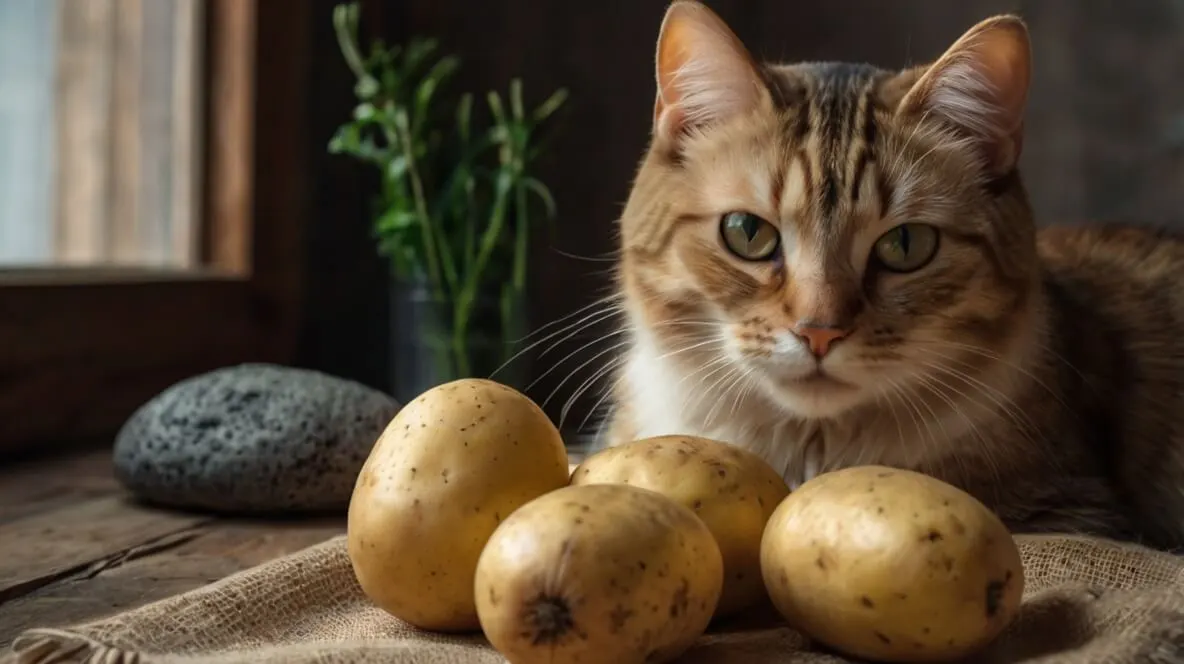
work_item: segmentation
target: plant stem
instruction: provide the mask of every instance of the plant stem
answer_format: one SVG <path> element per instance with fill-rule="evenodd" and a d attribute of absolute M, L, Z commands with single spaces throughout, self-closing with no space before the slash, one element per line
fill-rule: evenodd
<path fill-rule="evenodd" d="M 515 196 L 516 232 L 512 281 L 515 288 L 520 292 L 525 289 L 529 225 L 528 221 L 527 198 L 525 186 L 520 179 L 514 186 Z"/>
<path fill-rule="evenodd" d="M 424 190 L 417 163 L 411 143 L 409 122 L 404 111 L 398 111 L 399 125 L 397 134 L 408 169 L 417 214 L 420 218 L 420 226 L 433 294 L 439 299 L 444 299 L 445 294 L 441 288 L 439 260 L 439 251 L 431 218 L 428 212 Z M 454 269 L 446 269 L 443 275 L 450 291 L 454 289 L 456 280 Z M 446 268 L 451 267 L 450 263 Z"/>
<path fill-rule="evenodd" d="M 462 325 L 457 322 L 454 326 L 452 342 L 452 351 L 457 378 L 469 377 L 471 371 L 468 357 L 466 339 L 466 329 L 467 325 Z"/>
<path fill-rule="evenodd" d="M 509 175 L 502 171 L 498 177 L 495 187 L 496 196 L 489 224 L 482 235 L 479 251 L 465 282 L 456 298 L 454 312 L 453 344 L 459 368 L 462 361 L 466 371 L 469 369 L 464 343 L 471 314 L 472 306 L 476 298 L 481 276 L 496 245 L 505 221 L 507 203 L 511 187 Z"/>
<path fill-rule="evenodd" d="M 347 64 L 359 80 L 374 80 L 366 68 L 362 57 L 357 47 L 357 35 L 360 10 L 356 2 L 348 5 L 341 5 L 334 8 L 333 17 L 333 22 L 339 47 Z"/>

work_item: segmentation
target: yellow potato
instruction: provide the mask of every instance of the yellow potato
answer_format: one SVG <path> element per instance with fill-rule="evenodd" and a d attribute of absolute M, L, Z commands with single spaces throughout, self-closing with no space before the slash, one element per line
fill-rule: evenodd
<path fill-rule="evenodd" d="M 722 587 L 723 563 L 717 544 L 705 525 L 690 510 L 657 493 L 624 485 L 567 486 L 528 503 L 505 520 L 489 541 L 478 563 L 475 587 L 478 615 L 488 641 L 514 664 L 566 662 L 656 663 L 670 660 L 686 650 L 707 627 Z"/>
<path fill-rule="evenodd" d="M 622 483 L 657 491 L 692 509 L 700 517 L 715 536 L 723 556 L 725 571 L 724 588 L 715 616 L 722 617 L 751 606 L 766 595 L 760 572 L 760 549 L 762 533 L 769 516 L 790 491 L 783 478 L 754 453 L 725 443 L 693 436 L 672 435 L 643 439 L 605 449 L 591 456 L 578 466 L 572 477 L 573 485 Z"/>
<path fill-rule="evenodd" d="M 920 473 L 875 466 L 863 466 L 822 474 L 800 486 L 774 511 L 763 537 L 761 557 L 763 577 L 775 606 L 794 628 L 835 649 L 857 657 L 882 661 L 950 661 L 972 654 L 990 643 L 1017 615 L 1025 580 L 1017 546 L 1002 522 L 978 500 L 951 485 Z"/>
<path fill-rule="evenodd" d="M 488 380 L 462 379 L 432 388 L 404 406 L 383 431 L 359 474 L 349 507 L 347 529 L 348 552 L 356 576 L 364 592 L 378 607 L 419 628 L 442 631 L 478 630 L 479 626 L 474 603 L 473 584 L 478 557 L 494 529 L 518 507 L 549 491 L 565 486 L 569 479 L 567 455 L 558 430 L 534 402 L 509 387 Z"/>

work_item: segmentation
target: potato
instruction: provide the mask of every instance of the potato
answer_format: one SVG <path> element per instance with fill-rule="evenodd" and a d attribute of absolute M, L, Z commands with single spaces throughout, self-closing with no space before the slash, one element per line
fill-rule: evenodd
<path fill-rule="evenodd" d="M 962 490 L 921 473 L 876 466 L 863 466 L 822 474 L 804 483 L 778 506 L 765 529 L 761 553 L 762 574 L 774 604 L 792 626 L 822 643 L 853 656 L 880 661 L 947 661 L 966 656 L 988 645 L 1017 615 L 1025 579 L 1016 543 L 1001 521 L 984 505 Z"/>
<path fill-rule="evenodd" d="M 722 589 L 723 563 L 719 548 L 707 527 L 689 509 L 657 493 L 624 485 L 569 486 L 538 498 L 516 511 L 497 528 L 479 560 L 475 586 L 477 609 L 483 631 L 491 644 L 513 664 L 568 662 L 654 663 L 671 660 L 686 650 L 707 627 Z"/>
<path fill-rule="evenodd" d="M 383 431 L 358 476 L 349 506 L 347 528 L 348 553 L 356 576 L 364 592 L 378 607 L 419 628 L 441 631 L 479 630 L 472 590 L 478 557 L 497 525 L 526 502 L 569 483 L 566 449 L 557 429 L 537 405 L 513 389 L 489 380 L 463 379 L 433 387 L 403 407 Z"/>
<path fill-rule="evenodd" d="M 761 538 L 767 519 L 790 491 L 783 478 L 754 453 L 725 443 L 693 436 L 672 435 L 643 439 L 605 449 L 591 456 L 578 466 L 572 477 L 572 484 L 623 483 L 657 491 L 694 510 L 715 536 L 723 556 L 725 572 L 724 588 L 715 615 L 720 617 L 735 613 L 766 597 L 760 571 L 760 552 Z"/>

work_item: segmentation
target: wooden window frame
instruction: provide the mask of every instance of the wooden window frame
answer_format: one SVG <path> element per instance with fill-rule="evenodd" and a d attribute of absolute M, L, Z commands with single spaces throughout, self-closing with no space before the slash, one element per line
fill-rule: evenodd
<path fill-rule="evenodd" d="M 159 391 L 184 378 L 222 366 L 253 361 L 287 364 L 294 360 L 300 311 L 305 183 L 304 159 L 309 3 L 286 0 L 207 0 L 203 51 L 206 88 L 202 137 L 205 148 L 199 226 L 201 267 L 194 270 L 57 268 L 0 270 L 0 460 L 15 453 L 97 441 L 107 442 L 132 412 Z"/>

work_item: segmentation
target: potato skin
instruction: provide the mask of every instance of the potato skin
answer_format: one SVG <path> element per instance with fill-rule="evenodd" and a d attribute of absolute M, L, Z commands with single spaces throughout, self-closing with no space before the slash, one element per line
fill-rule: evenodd
<path fill-rule="evenodd" d="M 707 527 L 687 508 L 655 492 L 625 485 L 568 486 L 543 496 L 520 508 L 499 526 L 479 559 L 475 587 L 477 610 L 484 633 L 493 646 L 514 664 L 565 662 L 636 664 L 669 661 L 685 651 L 707 629 L 722 586 L 723 564 L 718 546 Z"/>
<path fill-rule="evenodd" d="M 766 592 L 760 573 L 760 549 L 763 530 L 773 511 L 790 491 L 784 479 L 756 454 L 729 444 L 705 438 L 685 435 L 670 435 L 641 439 L 605 449 L 589 457 L 572 474 L 572 485 L 614 483 L 627 484 L 657 491 L 694 510 L 715 536 L 724 560 L 725 576 L 722 594 L 715 613 L 716 618 L 731 615 L 764 599 Z"/>
<path fill-rule="evenodd" d="M 822 474 L 803 484 L 777 508 L 766 527 L 761 552 L 762 573 L 773 603 L 790 624 L 809 636 L 847 654 L 878 661 L 947 661 L 973 654 L 991 642 L 1017 615 L 1025 581 L 1020 556 L 1011 534 L 991 511 L 970 495 L 944 482 L 916 472 L 876 466 L 863 466 Z"/>
<path fill-rule="evenodd" d="M 557 429 L 534 402 L 513 389 L 489 380 L 463 379 L 433 387 L 403 407 L 384 430 L 360 472 L 349 506 L 347 529 L 348 552 L 356 576 L 365 594 L 379 607 L 422 630 L 465 631 L 479 629 L 473 594 L 473 582 L 479 554 L 498 524 L 520 506 L 545 493 L 568 484 L 567 452 Z"/>

